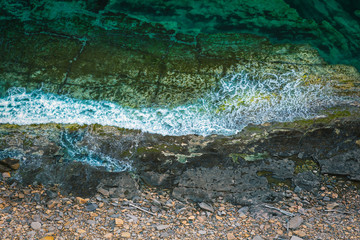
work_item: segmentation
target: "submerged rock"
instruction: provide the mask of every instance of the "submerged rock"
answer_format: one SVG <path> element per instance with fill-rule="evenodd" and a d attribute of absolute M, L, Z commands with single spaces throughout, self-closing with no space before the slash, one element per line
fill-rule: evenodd
<path fill-rule="evenodd" d="M 1 30 L 0 67 L 1 71 L 0 96 L 4 96 L 7 90 L 12 87 L 24 87 L 28 92 L 36 89 L 55 94 L 65 94 L 76 99 L 105 100 L 132 107 L 175 106 L 192 103 L 212 89 L 217 87 L 222 77 L 244 71 L 253 77 L 261 80 L 293 71 L 307 84 L 330 82 L 338 92 L 345 95 L 359 94 L 360 75 L 354 67 L 342 65 L 326 65 L 316 49 L 306 44 L 292 44 L 288 43 L 274 44 L 264 37 L 246 33 L 218 32 L 183 33 L 176 28 L 167 28 L 165 24 L 146 22 L 126 13 L 120 12 L 116 6 L 109 4 L 104 12 L 90 12 L 79 3 L 58 1 L 45 1 L 43 7 L 27 6 L 25 2 L 16 6 L 14 11 L 12 3 L 4 4 L 5 17 L 1 19 Z M 328 35 L 335 31 L 333 26 L 326 24 L 318 26 L 316 22 L 302 21 L 295 10 L 283 1 L 273 1 L 265 5 L 261 1 L 253 3 L 264 10 L 272 13 L 270 19 L 255 7 L 247 2 L 237 5 L 240 12 L 234 13 L 232 7 L 227 8 L 229 16 L 221 16 L 219 24 L 232 23 L 231 19 L 236 15 L 236 24 L 230 27 L 244 26 L 237 21 L 243 22 L 250 28 L 268 28 L 269 33 L 280 28 L 283 33 L 291 32 L 294 27 L 306 36 L 311 28 L 314 39 L 318 39 L 318 28 L 323 30 L 321 45 L 328 39 Z M 345 38 L 343 43 L 336 33 L 333 39 L 337 43 L 328 43 L 331 48 L 339 45 L 350 54 L 359 48 L 351 38 Z M 205 2 L 203 6 L 213 10 L 217 4 Z M 289 13 L 284 20 L 283 10 Z M 358 25 L 351 25 L 356 29 Z"/>

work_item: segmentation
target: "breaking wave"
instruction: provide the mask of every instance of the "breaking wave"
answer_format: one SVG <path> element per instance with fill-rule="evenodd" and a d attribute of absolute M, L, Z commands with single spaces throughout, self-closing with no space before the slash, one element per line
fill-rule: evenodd
<path fill-rule="evenodd" d="M 137 129 L 147 132 L 165 135 L 185 135 L 190 134 L 207 135 L 216 134 L 229 135 L 236 134 L 249 124 L 259 124 L 276 121 L 280 122 L 314 118 L 319 110 L 335 105 L 340 99 L 332 94 L 331 87 L 323 84 L 308 84 L 294 72 L 280 75 L 273 75 L 269 74 L 257 79 L 243 72 L 226 76 L 222 78 L 218 85 L 204 97 L 197 100 L 194 104 L 184 105 L 172 108 L 145 108 L 135 109 L 123 106 L 107 101 L 80 100 L 61 95 L 45 93 L 40 89 L 28 93 L 25 88 L 18 87 L 9 89 L 6 96 L 0 100 L 0 123 L 6 123 L 23 125 L 30 124 L 58 123 L 67 124 L 95 124 L 108 125 L 131 129 Z"/>

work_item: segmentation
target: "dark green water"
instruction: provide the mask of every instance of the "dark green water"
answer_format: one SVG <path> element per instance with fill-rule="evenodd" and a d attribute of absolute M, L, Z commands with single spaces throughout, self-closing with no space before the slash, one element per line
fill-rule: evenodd
<path fill-rule="evenodd" d="M 318 49 L 324 59 L 330 63 L 350 64 L 360 69 L 360 1 L 353 0 L 242 0 L 208 1 L 204 0 L 196 1 L 141 1 L 115 0 L 107 5 L 100 1 L 87 5 L 91 9 L 102 9 L 110 11 L 127 13 L 138 18 L 153 22 L 159 22 L 172 29 L 192 34 L 199 32 L 214 33 L 234 32 L 251 33 L 268 37 L 274 42 L 308 43 Z"/>

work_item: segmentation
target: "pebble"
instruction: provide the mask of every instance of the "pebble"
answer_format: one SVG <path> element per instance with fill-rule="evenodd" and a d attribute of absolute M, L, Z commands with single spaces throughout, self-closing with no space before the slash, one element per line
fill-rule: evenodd
<path fill-rule="evenodd" d="M 57 193 L 49 190 L 46 190 L 46 193 L 49 198 L 52 199 L 56 198 L 58 195 Z"/>
<path fill-rule="evenodd" d="M 97 223 L 93 220 L 87 220 L 87 223 L 91 225 L 95 225 Z"/>
<path fill-rule="evenodd" d="M 5 178 L 10 178 L 11 176 L 9 172 L 4 172 L 3 171 L 2 176 L 5 180 Z"/>
<path fill-rule="evenodd" d="M 301 230 L 298 230 L 294 231 L 294 233 L 295 234 L 301 237 L 305 237 L 306 235 L 307 234 L 303 231 Z"/>
<path fill-rule="evenodd" d="M 243 207 L 239 209 L 238 212 L 238 213 L 242 213 L 241 212 L 245 214 L 249 211 L 249 207 Z"/>
<path fill-rule="evenodd" d="M 113 234 L 112 233 L 108 233 L 104 235 L 105 240 L 106 239 L 108 239 L 112 238 Z"/>
<path fill-rule="evenodd" d="M 119 218 L 115 218 L 115 225 L 119 226 L 124 224 L 124 221 L 123 220 Z"/>
<path fill-rule="evenodd" d="M 202 202 L 199 204 L 199 207 L 207 211 L 214 212 L 214 208 L 210 205 L 206 203 Z"/>
<path fill-rule="evenodd" d="M 167 238 L 171 235 L 170 234 L 166 232 L 162 232 L 160 235 L 161 238 Z"/>
<path fill-rule="evenodd" d="M 46 190 L 40 185 L 36 188 L 24 186 L 16 190 L 15 186 L 10 186 L 6 183 L 0 181 L 0 228 L 6 229 L 2 233 L 2 239 L 36 239 L 51 240 L 52 235 L 58 240 L 79 238 L 100 239 L 200 239 L 204 238 L 213 239 L 249 239 L 253 240 L 276 239 L 300 240 L 312 236 L 320 238 L 318 232 L 323 232 L 323 239 L 328 239 L 341 233 L 345 233 L 349 237 L 344 239 L 360 239 L 360 233 L 357 204 L 359 197 L 358 192 L 345 198 L 340 192 L 337 199 L 332 198 L 331 202 L 322 202 L 323 197 L 318 198 L 312 193 L 304 191 L 283 202 L 274 203 L 273 206 L 295 214 L 299 214 L 300 220 L 295 221 L 296 217 L 290 219 L 287 226 L 282 225 L 290 218 L 284 214 L 272 215 L 273 210 L 267 208 L 261 212 L 262 207 L 253 205 L 250 212 L 248 207 L 240 208 L 225 202 L 216 202 L 209 206 L 222 216 L 220 216 L 190 203 L 184 204 L 175 199 L 171 199 L 172 207 L 166 207 L 165 202 L 170 203 L 168 194 L 160 196 L 156 192 L 148 191 L 149 197 L 137 199 L 137 204 L 141 209 L 150 211 L 152 204 L 159 209 L 155 216 L 130 206 L 132 200 L 102 197 L 100 202 L 93 197 L 84 205 L 80 205 L 78 200 L 74 197 L 66 197 L 59 194 L 56 199 L 48 201 Z M 30 226 L 21 227 L 29 220 L 40 224 L 39 231 Z M 307 205 L 295 200 L 296 196 L 302 199 L 311 199 L 311 204 Z M 336 211 L 323 211 L 332 207 L 336 207 L 342 212 L 347 212 L 347 214 L 341 214 Z M 290 231 L 285 230 L 291 222 L 298 226 Z M 151 199 L 155 198 L 162 202 L 158 207 Z M 334 228 L 328 225 L 333 222 L 341 223 Z M 32 199 L 36 193 L 39 200 L 37 203 Z M 87 207 L 93 205 L 94 211 L 87 211 Z M 333 192 L 327 191 L 323 193 L 332 196 Z M 257 217 L 267 213 L 268 218 Z M 176 209 L 184 209 L 180 212 L 176 213 Z M 20 193 L 25 194 L 24 198 L 20 197 Z M 352 190 L 347 188 L 346 194 Z M 117 207 L 111 204 L 118 203 Z M 52 206 L 48 208 L 50 201 Z M 50 236 L 44 239 L 44 235 Z M 328 223 L 322 220 L 327 219 Z"/>
<path fill-rule="evenodd" d="M 259 235 L 255 236 L 252 240 L 262 240 L 264 239 L 260 236 Z"/>
<path fill-rule="evenodd" d="M 156 226 L 157 230 L 161 231 L 162 230 L 166 229 L 170 227 L 170 225 L 160 225 Z"/>
<path fill-rule="evenodd" d="M 100 188 L 96 190 L 98 191 L 98 192 L 105 196 L 109 196 L 110 195 L 108 190 L 102 189 L 104 188 Z"/>
<path fill-rule="evenodd" d="M 87 211 L 95 211 L 98 207 L 98 205 L 94 203 L 91 203 L 87 205 L 85 209 Z"/>
<path fill-rule="evenodd" d="M 331 203 L 326 206 L 326 207 L 328 210 L 332 210 L 337 207 L 339 206 L 339 204 L 335 202 L 333 203 Z"/>
<path fill-rule="evenodd" d="M 46 236 L 40 239 L 41 240 L 54 240 L 54 237 L 52 236 Z"/>
<path fill-rule="evenodd" d="M 122 232 L 121 235 L 122 238 L 130 238 L 131 236 L 132 235 L 128 232 Z"/>
<path fill-rule="evenodd" d="M 41 223 L 37 222 L 32 222 L 31 224 L 31 228 L 35 230 L 40 230 L 41 228 Z"/>
<path fill-rule="evenodd" d="M 170 200 L 166 201 L 165 206 L 169 207 L 173 207 L 173 201 L 169 199 Z"/>
<path fill-rule="evenodd" d="M 297 229 L 303 222 L 303 218 L 302 218 L 299 216 L 294 216 L 296 217 L 291 218 L 289 222 L 288 223 L 288 227 L 291 229 Z"/>
<path fill-rule="evenodd" d="M 296 236 L 292 236 L 290 240 L 304 240 L 301 238 Z"/>
<path fill-rule="evenodd" d="M 236 238 L 233 233 L 228 233 L 227 235 L 227 239 L 230 240 L 235 240 Z"/>
<path fill-rule="evenodd" d="M 294 190 L 295 193 L 300 193 L 302 190 L 302 188 L 298 186 L 296 186 Z"/>
<path fill-rule="evenodd" d="M 198 216 L 197 218 L 200 223 L 202 223 L 206 221 L 206 217 L 204 216 Z"/>
<path fill-rule="evenodd" d="M 323 199 L 323 201 L 330 201 L 331 199 L 329 197 L 325 196 Z"/>

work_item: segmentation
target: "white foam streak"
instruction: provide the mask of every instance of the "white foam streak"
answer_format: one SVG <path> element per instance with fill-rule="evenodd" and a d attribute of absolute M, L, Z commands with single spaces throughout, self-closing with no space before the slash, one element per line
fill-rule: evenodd
<path fill-rule="evenodd" d="M 229 135 L 237 133 L 250 123 L 257 124 L 272 121 L 291 121 L 298 118 L 310 118 L 315 116 L 317 110 L 332 105 L 339 99 L 332 96 L 330 88 L 319 85 L 306 85 L 294 72 L 282 75 L 268 75 L 267 79 L 258 80 L 249 78 L 246 74 L 240 73 L 225 77 L 220 82 L 220 86 L 194 104 L 181 106 L 174 108 L 148 108 L 134 109 L 121 106 L 111 102 L 101 101 L 80 100 L 52 94 L 47 94 L 39 90 L 29 93 L 23 88 L 11 88 L 5 98 L 0 99 L 0 123 L 7 123 L 24 125 L 29 124 L 56 123 L 69 124 L 73 123 L 82 124 L 93 124 L 110 125 L 130 129 L 139 129 L 147 132 L 168 135 L 176 135 L 197 134 L 201 135 L 220 134 Z"/>

